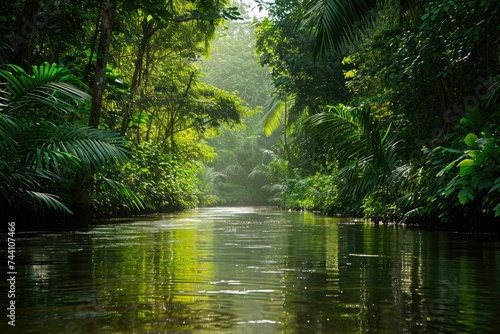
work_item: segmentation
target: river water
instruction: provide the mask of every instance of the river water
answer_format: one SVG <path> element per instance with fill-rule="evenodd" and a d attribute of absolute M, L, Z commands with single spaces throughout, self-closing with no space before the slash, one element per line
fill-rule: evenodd
<path fill-rule="evenodd" d="M 248 207 L 199 209 L 175 215 L 154 216 L 135 220 L 109 222 L 80 229 L 54 232 L 25 232 L 16 234 L 16 327 L 6 326 L 5 308 L 0 333 L 260 333 L 500 333 L 500 243 L 452 233 L 426 232 L 388 226 L 377 226 L 353 220 L 323 217 L 312 214 Z M 4 246 L 1 254 L 7 258 Z"/>

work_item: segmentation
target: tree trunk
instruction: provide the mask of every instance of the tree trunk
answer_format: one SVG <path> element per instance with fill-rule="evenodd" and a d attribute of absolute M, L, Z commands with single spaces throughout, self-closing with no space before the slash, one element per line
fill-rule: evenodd
<path fill-rule="evenodd" d="M 105 84 L 105 78 L 108 55 L 112 34 L 112 27 L 113 19 L 116 8 L 117 0 L 107 0 L 103 8 L 101 27 L 101 34 L 97 54 L 97 58 L 92 96 L 92 104 L 90 116 L 89 125 L 97 128 L 99 124 L 100 112 Z M 74 219 L 79 223 L 87 223 L 92 219 L 90 197 L 94 182 L 94 176 L 92 171 L 85 171 L 75 177 L 73 184 L 72 195 L 73 202 L 70 208 L 74 214 Z"/>
<path fill-rule="evenodd" d="M 82 81 L 85 83 L 90 85 L 90 83 L 89 76 L 92 64 L 92 60 L 95 52 L 96 44 L 100 29 L 99 30 L 102 13 L 103 0 L 100 0 L 99 5 L 99 7 L 97 11 L 97 16 L 95 26 L 95 31 L 91 41 L 91 48 L 89 58 L 86 66 L 84 72 Z"/>
<path fill-rule="evenodd" d="M 155 27 L 155 21 L 153 20 L 147 21 L 147 18 L 144 18 L 142 28 L 142 38 L 138 48 L 138 52 L 135 64 L 130 93 L 130 101 L 126 105 L 123 119 L 120 132 L 121 135 L 125 135 L 131 118 L 131 111 L 133 107 L 135 96 L 140 85 L 140 74 L 142 70 L 144 56 L 146 49 L 148 43 L 151 38 L 158 29 L 158 27 Z"/>
<path fill-rule="evenodd" d="M 285 159 L 288 162 L 287 167 L 287 173 L 290 174 L 291 172 L 291 156 L 287 133 L 288 121 L 288 98 L 286 94 L 285 96 L 284 102 L 283 117 L 283 143 L 284 147 Z"/>
<path fill-rule="evenodd" d="M 92 104 L 90 116 L 89 125 L 98 128 L 102 103 L 102 99 L 105 86 L 105 76 L 109 50 L 112 34 L 112 27 L 115 10 L 116 10 L 117 0 L 107 0 L 103 8 L 101 27 L 101 34 L 97 53 L 97 57 L 94 80 L 92 98 Z"/>
<path fill-rule="evenodd" d="M 174 112 L 171 116 L 169 124 L 165 129 L 165 136 L 160 146 L 164 146 L 169 139 L 170 141 L 170 145 L 168 148 L 172 151 L 175 145 L 175 137 L 174 139 L 176 121 L 182 107 L 182 103 L 187 99 L 189 91 L 192 85 L 196 73 L 197 72 L 193 71 L 190 76 L 188 83 L 186 87 L 181 101 L 177 105 Z"/>
<path fill-rule="evenodd" d="M 143 88 L 140 93 L 141 97 L 140 96 L 141 100 L 145 100 L 145 90 L 147 89 L 149 80 L 150 66 L 150 44 L 149 42 L 146 46 L 145 67 L 143 77 Z M 140 145 L 141 139 L 140 126 L 138 126 L 137 129 L 137 143 L 139 143 Z M 149 132 L 151 124 L 151 122 L 148 122 L 147 137 L 149 137 Z M 141 109 L 141 114 L 143 113 L 143 109 Z M 147 142 L 150 139 L 146 139 Z M 153 115 L 151 118 L 152 119 Z"/>

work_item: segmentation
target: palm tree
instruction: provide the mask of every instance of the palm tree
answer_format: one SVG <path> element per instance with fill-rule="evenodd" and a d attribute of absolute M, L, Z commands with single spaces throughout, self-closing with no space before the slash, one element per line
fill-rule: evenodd
<path fill-rule="evenodd" d="M 376 196 L 384 205 L 396 200 L 395 195 L 401 195 L 395 190 L 408 173 L 408 166 L 402 163 L 398 154 L 399 142 L 394 134 L 390 125 L 385 129 L 368 107 L 349 108 L 343 105 L 330 107 L 328 111 L 310 116 L 306 121 L 306 126 L 312 133 L 316 132 L 328 137 L 339 163 L 340 171 L 338 178 L 340 187 L 344 197 L 355 201 L 359 201 L 370 196 Z"/>
<path fill-rule="evenodd" d="M 198 195 L 197 193 L 198 201 L 199 206 L 209 206 L 217 203 L 221 200 L 215 193 L 215 182 L 217 178 L 223 178 L 227 176 L 214 170 L 214 168 L 203 165 L 200 169 L 196 176 L 198 181 Z"/>
<path fill-rule="evenodd" d="M 282 135 L 283 149 L 286 161 L 290 161 L 291 155 L 290 151 L 289 134 L 293 125 L 294 125 L 300 116 L 304 111 L 300 111 L 296 109 L 292 108 L 294 101 L 293 97 L 284 92 L 280 92 L 268 100 L 265 107 L 265 114 L 263 117 L 263 128 L 264 134 L 268 137 L 272 135 L 278 128 L 282 127 Z"/>
<path fill-rule="evenodd" d="M 315 54 L 326 54 L 332 51 L 339 51 L 346 45 L 352 44 L 369 27 L 373 26 L 377 21 L 380 11 L 385 8 L 399 17 L 400 22 L 409 22 L 418 12 L 418 0 L 400 0 L 396 1 L 392 0 L 306 0 L 304 7 L 304 14 L 303 18 L 306 24 L 313 27 L 316 35 Z"/>
<path fill-rule="evenodd" d="M 72 199 L 61 200 L 63 195 L 67 196 L 77 175 L 96 173 L 102 166 L 124 163 L 128 158 L 127 140 L 117 134 L 82 125 L 83 119 L 88 113 L 90 97 L 84 90 L 84 85 L 65 68 L 46 63 L 39 66 L 33 66 L 31 75 L 16 65 L 7 65 L 0 69 L 1 84 L 0 89 L 0 201 L 12 208 L 55 209 L 71 213 L 68 207 Z M 142 206 L 141 201 L 130 193 L 127 199 L 137 206 Z M 123 188 L 113 182 L 112 187 L 123 192 Z"/>

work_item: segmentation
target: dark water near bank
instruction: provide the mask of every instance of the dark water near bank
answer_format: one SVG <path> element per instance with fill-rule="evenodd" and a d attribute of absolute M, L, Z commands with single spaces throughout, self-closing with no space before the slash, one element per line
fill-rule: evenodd
<path fill-rule="evenodd" d="M 309 213 L 292 213 L 260 208 L 215 208 L 197 210 L 182 214 L 106 224 L 65 232 L 16 233 L 16 328 L 7 326 L 6 310 L 4 306 L 0 333 L 322 333 L 500 333 L 500 242 L 482 241 L 456 234 L 418 231 L 366 224 L 349 220 L 317 217 Z M 2 242 L 1 256 L 7 260 L 6 245 Z"/>

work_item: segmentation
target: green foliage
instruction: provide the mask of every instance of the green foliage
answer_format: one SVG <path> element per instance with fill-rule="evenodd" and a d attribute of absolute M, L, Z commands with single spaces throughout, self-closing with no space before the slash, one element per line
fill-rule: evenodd
<path fill-rule="evenodd" d="M 311 129 L 316 129 L 323 132 L 334 132 L 335 137 L 331 139 L 333 148 L 338 154 L 338 160 L 344 161 L 348 161 L 371 155 L 372 155 L 376 163 L 385 168 L 382 154 L 393 148 L 396 140 L 394 136 L 391 132 L 391 126 L 384 130 L 378 120 L 370 109 L 365 107 L 357 108 L 349 108 L 343 105 L 330 107 L 329 112 L 320 113 L 310 117 L 307 122 Z"/>
<path fill-rule="evenodd" d="M 418 1 L 412 0 L 389 1 L 383 0 L 352 0 L 348 1 L 326 0 L 310 0 L 303 2 L 292 1 L 295 5 L 295 10 L 297 13 L 295 19 L 303 23 L 298 27 L 306 27 L 314 31 L 315 38 L 314 49 L 315 58 L 317 54 L 324 56 L 336 52 L 340 52 L 346 47 L 359 42 L 360 36 L 367 33 L 374 25 L 378 23 L 381 16 L 380 12 L 384 10 L 390 13 L 391 21 L 399 21 L 403 23 L 411 22 L 419 12 L 420 7 Z M 282 8 L 287 8 L 282 1 L 276 1 L 273 7 Z M 280 12 L 274 8 L 273 13 Z"/>
<path fill-rule="evenodd" d="M 0 78 L 4 79 L 5 87 L 4 97 L 8 100 L 8 105 L 2 109 L 3 113 L 14 116 L 18 118 L 26 117 L 35 118 L 54 119 L 58 121 L 67 120 L 71 117 L 78 116 L 78 113 L 88 111 L 90 96 L 82 89 L 83 83 L 74 76 L 68 69 L 52 64 L 45 63 L 41 65 L 32 67 L 32 74 L 29 74 L 20 67 L 15 65 L 5 65 L 4 69 L 0 70 Z"/>
<path fill-rule="evenodd" d="M 377 223 L 381 221 L 385 222 L 392 221 L 399 218 L 401 214 L 398 209 L 394 202 L 388 203 L 384 201 L 383 197 L 376 193 L 372 193 L 363 198 L 361 208 L 363 211 L 363 216 L 371 219 Z"/>
<path fill-rule="evenodd" d="M 268 182 L 268 164 L 270 160 L 267 156 L 266 149 L 273 143 L 273 138 L 267 138 L 262 135 L 260 121 L 262 113 L 256 113 L 244 119 L 245 126 L 239 126 L 233 129 L 225 128 L 220 129 L 220 136 L 210 139 L 209 142 L 213 146 L 217 153 L 217 157 L 209 164 L 220 176 L 215 181 L 215 190 L 220 202 L 224 204 L 257 205 L 265 204 L 269 193 L 261 188 Z"/>
<path fill-rule="evenodd" d="M 380 220 L 396 220 L 427 227 L 473 229 L 481 222 L 497 222 L 499 213 L 498 184 L 498 94 L 500 12 L 497 1 L 472 1 L 397 1 L 309 1 L 304 5 L 295 1 L 277 1 L 270 5 L 271 20 L 264 20 L 258 30 L 257 48 L 261 56 L 261 63 L 270 66 L 276 91 L 296 101 L 290 115 L 300 110 L 310 115 L 308 119 L 300 115 L 284 139 L 282 161 L 278 159 L 276 163 L 287 168 L 273 183 L 283 204 L 299 208 L 311 206 L 310 178 L 327 166 L 335 166 L 334 180 L 340 211 L 345 214 L 362 215 Z M 314 39 L 317 53 L 322 54 L 321 64 L 332 62 L 343 75 L 339 79 L 329 71 L 330 80 L 342 83 L 349 91 L 349 104 L 362 107 L 350 108 L 337 105 L 341 95 L 306 88 L 321 86 L 321 79 L 307 86 L 305 78 L 320 79 L 314 76 L 308 77 L 305 63 L 313 64 L 314 54 L 306 58 L 302 47 L 307 45 L 311 51 Z M 310 28 L 315 29 L 315 38 L 307 34 Z M 465 110 L 477 109 L 464 118 Z M 299 99 L 302 92 L 307 92 L 307 99 Z M 395 23 L 394 14 L 400 14 L 400 21 Z M 312 105 L 303 101 L 316 101 Z"/>
<path fill-rule="evenodd" d="M 282 206 L 291 205 L 298 208 L 315 207 L 324 211 L 331 211 L 328 205 L 317 204 L 316 192 L 312 190 L 307 193 L 309 197 L 305 197 L 305 189 L 316 189 L 314 178 L 308 180 L 307 173 L 315 174 L 323 167 L 321 158 L 330 145 L 322 137 L 308 134 L 302 123 L 308 116 L 321 112 L 326 105 L 347 101 L 349 95 L 344 83 L 343 66 L 339 61 L 338 56 L 326 58 L 322 61 L 314 63 L 313 45 L 314 37 L 310 30 L 298 28 L 297 21 L 300 16 L 302 3 L 296 1 L 277 1 L 269 10 L 272 18 L 261 21 L 257 29 L 257 42 L 256 47 L 260 57 L 260 63 L 270 69 L 275 89 L 273 98 L 265 105 L 264 131 L 267 136 L 280 130 L 279 143 L 272 148 L 274 156 L 269 168 L 270 182 L 266 188 L 274 194 L 272 201 Z M 299 174 L 293 175 L 292 170 L 302 169 Z M 330 207 L 336 207 L 333 202 Z"/>
<path fill-rule="evenodd" d="M 44 208 L 61 210 L 70 213 L 67 205 L 72 204 L 71 192 L 72 182 L 78 173 L 93 173 L 103 166 L 121 164 L 128 160 L 127 140 L 115 134 L 69 122 L 73 118 L 78 118 L 88 104 L 89 95 L 79 88 L 84 85 L 65 68 L 45 63 L 40 66 L 33 66 L 33 73 L 29 74 L 19 67 L 11 65 L 0 71 L 0 76 L 5 81 L 0 96 L 0 186 L 1 201 L 18 210 L 22 208 L 37 209 Z M 128 200 L 126 195 L 122 200 Z"/>
<path fill-rule="evenodd" d="M 269 71 L 265 68 L 258 65 L 258 57 L 255 53 L 254 49 L 255 43 L 255 25 L 247 22 L 235 21 L 227 23 L 226 29 L 218 31 L 217 37 L 212 43 L 210 59 L 205 59 L 202 64 L 202 68 L 206 75 L 203 80 L 210 84 L 237 95 L 247 103 L 251 109 L 264 105 L 269 97 L 269 93 L 271 89 Z"/>
<path fill-rule="evenodd" d="M 311 48 L 313 37 L 309 31 L 304 29 L 297 31 L 295 19 L 291 13 L 291 17 L 279 17 L 272 21 L 267 19 L 260 22 L 256 31 L 257 35 L 256 49 L 259 54 L 261 65 L 268 67 L 271 72 L 276 95 L 282 98 L 295 101 L 289 105 L 289 112 L 290 124 L 299 120 L 302 114 L 306 112 L 313 114 L 320 111 L 325 105 L 346 102 L 349 95 L 344 84 L 344 80 L 342 71 L 343 67 L 338 56 L 327 58 L 321 62 L 313 63 L 313 52 Z"/>
<path fill-rule="evenodd" d="M 466 148 L 462 157 L 453 162 L 459 170 L 458 174 L 449 182 L 445 190 L 447 196 L 451 195 L 456 196 L 462 205 L 478 203 L 483 214 L 489 215 L 500 216 L 500 146 L 495 136 L 498 135 L 484 119 L 483 115 L 477 111 L 471 111 L 466 118 L 463 118 L 461 122 L 467 130 L 476 132 L 478 135 L 474 133 L 468 133 L 463 139 Z M 448 167 L 444 170 L 449 172 L 450 168 Z"/>
<path fill-rule="evenodd" d="M 306 17 L 311 20 L 315 28 L 316 40 L 314 52 L 324 54 L 334 49 L 339 51 L 343 45 L 354 43 L 359 35 L 359 30 L 366 28 L 366 23 L 373 24 L 374 20 L 374 16 L 370 15 L 377 7 L 377 1 L 354 0 L 352 1 L 308 1 L 308 7 L 306 7 Z"/>
<path fill-rule="evenodd" d="M 108 215 L 183 209 L 196 205 L 273 203 L 285 207 L 364 216 L 385 220 L 397 219 L 404 214 L 404 222 L 430 226 L 468 228 L 484 221 L 497 221 L 500 214 L 499 136 L 498 125 L 500 30 L 500 3 L 492 0 L 454 1 L 395 1 L 277 0 L 269 4 L 269 18 L 256 23 L 256 55 L 247 51 L 254 46 L 252 28 L 245 23 L 231 24 L 226 37 L 219 40 L 221 61 L 209 62 L 208 84 L 201 82 L 200 57 L 207 54 L 217 26 L 227 19 L 239 19 L 241 11 L 226 1 L 120 1 L 114 19 L 113 37 L 107 62 L 104 92 L 96 87 L 92 93 L 103 93 L 104 102 L 92 104 L 92 124 L 102 128 L 86 128 L 91 107 L 88 87 L 96 67 L 101 23 L 105 11 L 93 1 L 80 0 L 57 7 L 43 1 L 14 1 L 0 5 L 0 63 L 16 63 L 0 68 L 0 197 L 6 205 L 66 210 L 89 193 L 95 177 L 93 203 L 97 211 Z M 255 110 L 264 105 L 271 92 L 274 98 L 264 112 L 251 114 L 237 93 Z M 265 68 L 258 70 L 251 64 L 257 59 Z M 21 23 L 28 19 L 32 32 Z M 125 138 L 102 129 L 127 135 L 129 142 Z M 268 71 L 274 88 L 268 88 Z"/>
<path fill-rule="evenodd" d="M 498 204 L 500 200 L 497 183 L 500 182 L 499 175 L 498 145 L 496 140 L 498 119 L 497 113 L 487 117 L 477 109 L 472 109 L 461 121 L 461 131 L 449 136 L 449 147 L 440 147 L 426 151 L 424 162 L 414 166 L 406 184 L 408 193 L 399 200 L 398 205 L 406 211 L 405 221 L 429 227 L 472 229 L 481 229 L 483 225 L 494 222 L 494 217 L 498 217 Z"/>
<path fill-rule="evenodd" d="M 338 162 L 340 169 L 337 182 L 341 196 L 346 201 L 352 200 L 351 204 L 345 206 L 360 205 L 362 201 L 365 207 L 369 206 L 375 199 L 379 206 L 389 207 L 399 193 L 391 188 L 397 187 L 406 174 L 398 154 L 398 142 L 390 125 L 385 128 L 378 120 L 370 109 L 365 107 L 357 108 L 350 108 L 340 105 L 330 108 L 329 112 L 320 113 L 310 117 L 306 123 L 311 132 L 329 133 L 329 137 L 335 157 Z M 386 211 L 385 215 L 394 216 L 394 212 Z M 379 209 L 372 212 L 380 215 Z M 371 210 L 365 210 L 365 213 L 370 214 Z"/>
<path fill-rule="evenodd" d="M 320 211 L 327 214 L 340 213 L 341 201 L 339 197 L 339 192 L 336 183 L 337 173 L 330 171 L 326 173 L 317 173 L 312 176 L 301 178 L 298 175 L 293 178 L 288 178 L 286 185 L 286 193 L 284 207 L 296 210 L 301 210 Z"/>
<path fill-rule="evenodd" d="M 263 119 L 263 126 L 264 134 L 269 137 L 278 129 L 282 126 L 286 125 L 286 121 L 288 109 L 288 105 L 290 102 L 287 98 L 279 95 L 275 95 L 274 97 L 269 100 L 265 107 L 266 112 Z M 288 129 L 283 130 L 288 132 Z"/>
<path fill-rule="evenodd" d="M 232 94 L 199 81 L 200 72 L 195 60 L 208 52 L 210 40 L 214 37 L 215 27 L 227 20 L 238 20 L 241 12 L 226 0 L 208 1 L 117 1 L 117 11 L 106 10 L 104 2 L 78 0 L 61 6 L 42 1 L 27 2 L 17 1 L 0 5 L 3 11 L 0 15 L 0 64 L 13 63 L 17 65 L 3 65 L 0 74 L 0 134 L 2 182 L 0 186 L 2 201 L 12 205 L 46 207 L 69 211 L 69 207 L 84 213 L 89 211 L 89 195 L 95 210 L 94 216 L 183 209 L 193 207 L 198 200 L 204 204 L 213 203 L 210 184 L 202 182 L 202 175 L 209 178 L 210 173 L 199 173 L 200 180 L 194 179 L 201 165 L 212 160 L 215 154 L 204 140 L 205 134 L 220 126 L 237 124 L 248 111 L 243 101 Z M 102 46 L 98 38 L 107 35 L 106 30 L 114 36 Z M 102 70 L 105 76 L 92 80 Z M 84 126 L 90 119 L 94 129 Z M 86 87 L 93 82 L 93 92 Z M 40 66 L 28 66 L 48 61 Z M 113 20 L 112 32 L 109 24 Z"/>
<path fill-rule="evenodd" d="M 186 106 L 190 113 L 186 113 L 186 117 L 190 117 L 195 118 L 193 122 L 195 127 L 201 127 L 203 130 L 206 125 L 215 128 L 223 124 L 235 124 L 240 122 L 240 117 L 246 113 L 247 109 L 243 107 L 243 101 L 235 96 L 235 95 L 221 89 L 200 84 L 193 92 L 192 99 L 192 104 Z"/>
<path fill-rule="evenodd" d="M 221 201 L 215 194 L 215 183 L 218 178 L 223 178 L 225 175 L 215 171 L 213 167 L 203 166 L 197 174 L 196 173 L 198 191 L 197 195 L 198 205 L 201 206 L 207 206 L 215 204 Z"/>
<path fill-rule="evenodd" d="M 132 159 L 119 168 L 107 170 L 103 175 L 103 179 L 98 179 L 96 183 L 96 190 L 91 201 L 98 217 L 110 217 L 123 216 L 145 212 L 177 211 L 194 207 L 197 203 L 197 182 L 194 175 L 198 170 L 197 166 L 181 163 L 179 159 L 163 151 L 157 146 L 144 143 L 132 147 Z M 110 192 L 114 186 L 109 184 L 105 178 L 117 179 L 141 199 L 145 207 L 145 211 L 137 204 L 124 202 L 120 197 Z"/>

